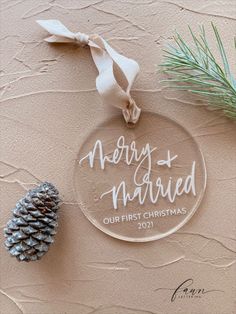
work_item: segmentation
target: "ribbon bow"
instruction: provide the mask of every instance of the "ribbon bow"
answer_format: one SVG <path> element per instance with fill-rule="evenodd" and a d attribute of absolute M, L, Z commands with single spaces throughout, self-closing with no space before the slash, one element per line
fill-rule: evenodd
<path fill-rule="evenodd" d="M 130 94 L 131 87 L 139 71 L 139 66 L 137 62 L 122 55 L 116 52 L 103 38 L 98 35 L 93 35 L 89 36 L 80 32 L 74 33 L 69 30 L 58 20 L 38 20 L 37 23 L 49 32 L 52 35 L 44 40 L 50 43 L 76 43 L 82 47 L 88 45 L 90 49 L 94 62 L 98 70 L 99 74 L 96 79 L 96 87 L 104 103 L 120 108 L 122 110 L 125 121 L 130 124 L 134 124 L 138 121 L 141 111 L 141 110 L 136 104 Z"/>

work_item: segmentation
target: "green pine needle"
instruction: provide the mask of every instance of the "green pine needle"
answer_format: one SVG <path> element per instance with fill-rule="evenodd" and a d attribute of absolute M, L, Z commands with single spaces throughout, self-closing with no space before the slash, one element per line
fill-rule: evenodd
<path fill-rule="evenodd" d="M 235 120 L 236 120 L 236 81 L 231 72 L 223 44 L 217 29 L 215 25 L 212 22 L 212 26 L 221 58 L 222 65 L 217 61 L 215 56 L 211 51 L 206 37 L 205 30 L 203 26 L 200 27 L 200 32 L 198 36 L 194 34 L 190 27 L 189 28 L 193 42 L 192 46 L 188 45 L 181 36 L 177 33 L 174 38 L 176 46 L 170 46 L 165 52 L 165 60 L 161 65 L 164 73 L 171 75 L 170 79 L 163 81 L 166 82 L 170 82 L 171 86 L 179 90 L 184 90 L 205 98 L 210 107 L 221 110 L 226 116 Z M 234 44 L 236 49 L 236 39 L 234 39 Z"/>

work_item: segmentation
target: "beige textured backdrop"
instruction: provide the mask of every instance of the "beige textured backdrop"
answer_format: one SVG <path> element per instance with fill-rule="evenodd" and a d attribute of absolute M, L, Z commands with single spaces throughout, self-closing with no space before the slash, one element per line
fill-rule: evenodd
<path fill-rule="evenodd" d="M 161 62 L 163 44 L 170 43 L 175 28 L 188 38 L 187 29 L 189 23 L 196 31 L 198 23 L 203 23 L 210 32 L 210 21 L 215 22 L 222 34 L 231 64 L 235 67 L 235 54 L 232 41 L 236 30 L 236 4 L 234 0 L 217 1 L 211 0 L 172 0 L 168 1 L 134 0 L 66 0 L 1 0 L 1 93 L 0 116 L 1 135 L 0 158 L 0 194 L 1 231 L 10 216 L 10 210 L 27 189 L 44 180 L 52 181 L 60 190 L 64 200 L 61 212 L 60 227 L 55 244 L 40 262 L 27 264 L 18 262 L 9 256 L 4 248 L 2 231 L 0 236 L 1 314 L 86 314 L 90 313 L 103 314 L 236 314 L 234 306 L 235 288 L 235 252 L 236 248 L 235 213 L 236 144 L 234 124 L 212 112 L 206 111 L 202 106 L 193 106 L 194 99 L 183 94 L 168 91 L 159 84 L 155 65 Z M 103 36 L 119 51 L 137 60 L 141 67 L 141 73 L 134 87 L 133 96 L 142 108 L 174 118 L 191 132 L 198 142 L 205 156 L 208 174 L 207 191 L 201 206 L 191 221 L 178 232 L 162 240 L 141 244 L 128 243 L 113 239 L 95 228 L 83 215 L 75 203 L 73 192 L 73 181 L 74 163 L 78 150 L 86 135 L 97 125 L 116 112 L 116 109 L 106 108 L 102 105 L 95 88 L 96 70 L 88 50 L 72 46 L 50 46 L 42 40 L 47 34 L 35 24 L 35 19 L 57 18 L 74 31 L 79 30 L 88 33 L 97 33 Z M 224 291 L 205 294 L 202 298 L 170 300 L 173 289 L 189 277 L 194 280 L 193 288 Z"/>

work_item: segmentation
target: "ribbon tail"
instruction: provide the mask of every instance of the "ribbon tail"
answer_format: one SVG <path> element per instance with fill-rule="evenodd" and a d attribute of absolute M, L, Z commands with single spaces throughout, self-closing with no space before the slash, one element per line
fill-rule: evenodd
<path fill-rule="evenodd" d="M 70 43 L 74 42 L 73 40 L 65 37 L 53 35 L 45 39 L 46 42 L 51 43 Z"/>
<path fill-rule="evenodd" d="M 37 23 L 43 28 L 48 31 L 49 34 L 54 35 L 59 37 L 63 37 L 67 38 L 74 39 L 74 33 L 70 31 L 58 20 L 37 20 Z"/>

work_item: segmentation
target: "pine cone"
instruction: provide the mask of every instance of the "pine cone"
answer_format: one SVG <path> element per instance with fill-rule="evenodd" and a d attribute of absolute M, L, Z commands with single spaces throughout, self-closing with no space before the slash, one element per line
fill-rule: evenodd
<path fill-rule="evenodd" d="M 6 239 L 5 244 L 11 255 L 16 257 L 20 261 L 26 261 L 26 262 L 38 260 L 48 251 L 50 244 L 54 242 L 53 237 L 56 233 L 56 228 L 58 225 L 57 221 L 58 217 L 57 212 L 59 208 L 59 203 L 60 201 L 57 189 L 51 183 L 45 182 L 36 188 L 27 192 L 26 196 L 19 201 L 13 211 L 13 218 L 7 223 L 7 227 L 4 230 Z"/>

